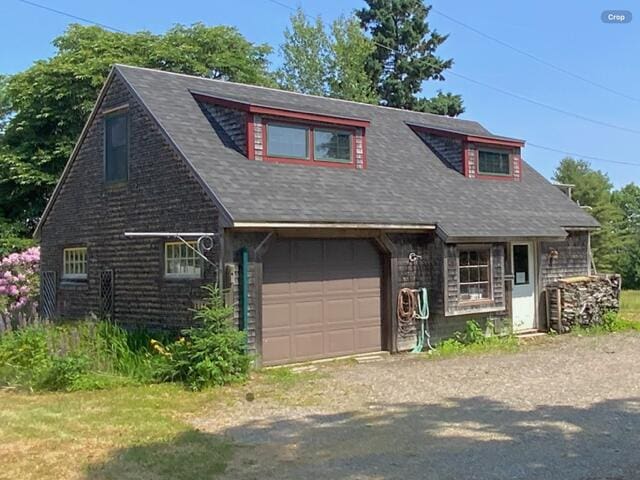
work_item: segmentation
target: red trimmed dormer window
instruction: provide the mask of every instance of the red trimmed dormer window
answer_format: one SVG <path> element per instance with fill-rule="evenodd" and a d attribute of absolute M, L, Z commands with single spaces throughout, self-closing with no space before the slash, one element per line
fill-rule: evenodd
<path fill-rule="evenodd" d="M 367 120 L 306 112 L 254 104 L 241 101 L 212 96 L 206 93 L 191 91 L 196 100 L 205 104 L 220 107 L 221 112 L 207 112 L 217 117 L 216 122 L 225 129 L 224 123 L 228 124 L 228 135 L 231 131 L 237 138 L 233 139 L 249 159 L 273 163 L 292 164 L 357 169 L 366 169 L 366 144 L 365 131 L 369 124 Z M 238 118 L 242 118 L 245 125 L 242 138 L 238 137 Z M 238 115 L 227 114 L 235 111 Z"/>
<path fill-rule="evenodd" d="M 522 161 L 520 151 L 524 145 L 524 141 L 511 138 L 486 135 L 474 135 L 457 131 L 435 128 L 422 125 L 408 124 L 432 150 L 449 166 L 469 178 L 520 181 L 522 174 Z"/>

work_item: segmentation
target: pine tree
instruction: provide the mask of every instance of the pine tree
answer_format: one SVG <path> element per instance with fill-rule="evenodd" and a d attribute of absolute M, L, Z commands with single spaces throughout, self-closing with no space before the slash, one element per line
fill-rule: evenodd
<path fill-rule="evenodd" d="M 442 35 L 430 28 L 427 19 L 431 7 L 424 4 L 422 0 L 366 0 L 367 7 L 356 12 L 360 19 L 362 28 L 369 32 L 376 47 L 367 64 L 367 69 L 371 78 L 384 105 L 393 107 L 423 111 L 453 116 L 458 115 L 464 111 L 461 96 L 439 92 L 436 97 L 429 99 L 417 97 L 425 80 L 444 80 L 443 72 L 453 65 L 453 59 L 445 60 L 435 55 L 437 48 L 445 42 L 449 35 Z"/>

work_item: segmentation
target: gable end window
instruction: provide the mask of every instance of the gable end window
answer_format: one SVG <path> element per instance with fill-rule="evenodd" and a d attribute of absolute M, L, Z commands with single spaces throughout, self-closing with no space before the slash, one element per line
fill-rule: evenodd
<path fill-rule="evenodd" d="M 62 279 L 81 280 L 87 278 L 87 249 L 83 246 L 78 248 L 67 248 L 63 250 L 63 272 Z"/>
<path fill-rule="evenodd" d="M 196 252 L 197 246 L 196 242 L 167 242 L 165 245 L 165 277 L 170 278 L 184 278 L 189 279 L 200 278 L 202 274 L 201 259 Z"/>
<path fill-rule="evenodd" d="M 267 122 L 266 127 L 266 157 L 274 159 L 282 159 L 305 160 L 311 162 L 327 162 L 345 164 L 353 164 L 352 131 L 311 126 L 305 126 Z"/>
<path fill-rule="evenodd" d="M 507 176 L 511 175 L 510 156 L 508 152 L 493 151 L 487 150 L 479 150 L 478 155 L 478 171 L 480 174 L 493 175 L 502 175 Z"/>
<path fill-rule="evenodd" d="M 123 112 L 106 116 L 104 121 L 105 135 L 105 182 L 111 182 L 126 181 L 128 177 L 129 136 L 128 125 L 128 116 L 127 112 Z"/>
<path fill-rule="evenodd" d="M 489 248 L 460 249 L 459 256 L 459 293 L 461 302 L 473 302 L 478 301 L 491 300 L 491 256 Z"/>

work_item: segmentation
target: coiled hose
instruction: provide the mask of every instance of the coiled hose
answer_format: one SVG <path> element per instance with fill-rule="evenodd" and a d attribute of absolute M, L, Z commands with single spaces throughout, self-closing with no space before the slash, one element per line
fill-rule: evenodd
<path fill-rule="evenodd" d="M 417 332 L 417 342 L 411 353 L 418 353 L 422 352 L 426 344 L 429 350 L 434 350 L 430 343 L 430 333 L 428 327 L 429 310 L 428 299 L 428 292 L 426 288 L 421 288 L 417 291 L 409 288 L 404 288 L 399 291 L 397 303 L 398 331 L 403 336 L 407 336 Z M 416 332 L 417 329 L 416 320 L 420 321 L 420 330 Z"/>

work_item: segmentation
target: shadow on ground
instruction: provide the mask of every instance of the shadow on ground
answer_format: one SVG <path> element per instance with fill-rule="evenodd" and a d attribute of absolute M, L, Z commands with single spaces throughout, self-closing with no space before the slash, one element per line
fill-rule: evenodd
<path fill-rule="evenodd" d="M 244 479 L 393 479 L 426 478 L 435 480 L 450 479 L 550 479 L 573 480 L 640 480 L 640 398 L 601 401 L 586 408 L 567 406 L 540 406 L 525 410 L 514 409 L 503 403 L 481 397 L 451 400 L 437 404 L 371 404 L 367 411 L 326 415 L 315 414 L 255 421 L 224 431 L 223 437 L 199 432 L 197 454 L 191 455 L 193 438 L 178 438 L 172 442 L 119 451 L 104 464 L 93 467 L 86 478 L 217 478 L 228 455 L 220 454 L 221 438 L 231 438 L 235 444 L 232 457 L 222 477 Z M 151 458 L 162 458 L 162 469 L 147 464 L 134 470 L 147 471 L 148 475 L 130 477 L 125 474 L 139 461 L 146 462 Z"/>

